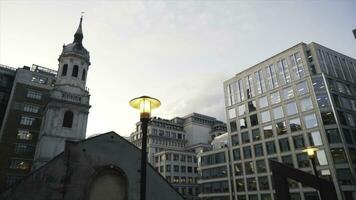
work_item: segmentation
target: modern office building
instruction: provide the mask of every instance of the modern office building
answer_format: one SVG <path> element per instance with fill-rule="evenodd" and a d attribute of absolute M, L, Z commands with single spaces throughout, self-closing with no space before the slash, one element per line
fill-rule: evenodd
<path fill-rule="evenodd" d="M 215 137 L 211 144 L 213 148 L 207 151 L 203 151 L 198 154 L 198 168 L 199 178 L 198 183 L 201 189 L 199 196 L 201 200 L 226 200 L 233 199 L 233 186 L 231 181 L 231 172 L 229 159 L 230 159 L 229 153 L 228 142 L 228 132 L 219 136 Z"/>
<path fill-rule="evenodd" d="M 229 163 L 232 172 L 230 175 L 232 199 L 245 200 L 269 200 L 274 199 L 271 175 L 268 160 L 272 159 L 313 174 L 310 162 L 306 154 L 301 151 L 309 146 L 317 147 L 317 170 L 320 177 L 330 180 L 334 183 L 339 200 L 356 200 L 355 172 L 356 168 L 356 60 L 352 58 L 315 43 L 306 44 L 300 43 L 268 59 L 237 74 L 232 78 L 224 82 L 225 98 L 229 137 L 229 158 L 225 158 Z M 319 199 L 316 191 L 290 179 L 289 183 L 292 200 L 310 200 Z M 205 193 L 218 195 L 226 191 L 209 190 Z M 204 154 L 202 154 L 200 168 L 204 168 Z"/>
<path fill-rule="evenodd" d="M 210 143 L 213 138 L 226 132 L 226 124 L 211 117 L 197 113 L 193 113 L 184 117 L 176 117 L 170 120 L 153 117 L 148 127 L 148 142 L 147 146 L 148 154 L 148 160 L 156 169 L 163 176 L 179 191 L 188 199 L 198 199 L 197 195 L 200 193 L 197 181 L 198 177 L 197 168 L 197 155 L 200 151 L 211 149 Z M 142 134 L 140 121 L 136 125 L 136 131 L 130 135 L 130 141 L 136 146 L 141 147 L 141 142 Z"/>
<path fill-rule="evenodd" d="M 11 185 L 25 176 L 30 172 L 37 142 L 43 118 L 43 112 L 48 102 L 48 97 L 49 91 L 53 88 L 53 84 L 55 80 L 56 72 L 50 69 L 35 65 L 31 67 L 18 68 L 15 72 L 15 76 L 9 97 L 8 103 L 0 132 L 0 191 Z"/>
<path fill-rule="evenodd" d="M 66 140 L 78 141 L 85 138 L 89 108 L 89 92 L 86 86 L 86 80 L 88 68 L 90 64 L 89 57 L 89 52 L 83 47 L 82 42 L 83 37 L 82 28 L 82 18 L 72 43 L 63 46 L 62 52 L 58 59 L 59 63 L 58 73 L 54 70 L 36 65 L 15 69 L 8 67 L 1 66 L 0 70 L 1 84 L 7 87 L 1 87 L 0 95 L 4 96 L 4 102 L 0 105 L 8 105 L 1 108 L 0 118 L 5 108 L 3 121 L 0 132 L 0 192 L 28 175 L 30 171 L 39 167 L 44 164 L 63 151 Z M 4 104 L 6 99 L 8 99 L 8 103 Z M 11 78 L 14 77 L 13 84 Z"/>
<path fill-rule="evenodd" d="M 4 118 L 8 102 L 11 92 L 13 84 L 14 79 L 16 74 L 16 69 L 8 66 L 2 65 L 0 63 L 0 131 L 3 119 Z"/>

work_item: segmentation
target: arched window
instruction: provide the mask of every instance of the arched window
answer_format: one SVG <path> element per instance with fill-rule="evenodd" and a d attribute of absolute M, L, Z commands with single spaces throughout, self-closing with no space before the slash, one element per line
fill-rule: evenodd
<path fill-rule="evenodd" d="M 95 174 L 95 177 L 93 177 L 89 186 L 88 196 L 89 197 L 85 199 L 94 200 L 102 200 L 104 195 L 106 200 L 127 200 L 128 198 L 128 183 L 127 178 L 123 172 L 119 171 L 115 168 L 111 169 L 110 168 L 108 169 L 104 169 L 100 171 Z"/>
<path fill-rule="evenodd" d="M 86 71 L 87 70 L 83 69 L 82 76 L 82 81 L 85 81 L 86 77 Z"/>
<path fill-rule="evenodd" d="M 62 70 L 62 76 L 66 76 L 67 74 L 68 65 L 66 64 L 64 64 Z"/>
<path fill-rule="evenodd" d="M 62 126 L 64 127 L 71 128 L 73 123 L 73 112 L 71 111 L 66 111 L 64 115 L 63 121 L 63 125 Z"/>
<path fill-rule="evenodd" d="M 80 68 L 76 65 L 74 65 L 72 73 L 73 78 L 74 77 L 78 77 L 78 68 Z"/>

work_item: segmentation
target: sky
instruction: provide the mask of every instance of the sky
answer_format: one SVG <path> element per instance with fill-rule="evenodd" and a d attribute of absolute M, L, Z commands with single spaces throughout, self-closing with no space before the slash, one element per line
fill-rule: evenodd
<path fill-rule="evenodd" d="M 64 44 L 71 43 L 79 22 L 80 14 L 84 11 L 83 27 L 84 37 L 83 44 L 90 51 L 91 63 L 88 73 L 87 85 L 90 89 L 90 109 L 87 132 L 87 136 L 110 131 L 114 131 L 123 136 L 127 136 L 134 131 L 135 124 L 139 119 L 139 112 L 129 106 L 128 102 L 133 98 L 144 95 L 148 95 L 160 99 L 163 106 L 152 112 L 154 116 L 170 119 L 176 116 L 184 116 L 194 112 L 209 115 L 225 122 L 223 82 L 239 72 L 264 60 L 300 42 L 309 43 L 313 41 L 352 57 L 356 59 L 356 41 L 351 31 L 356 28 L 356 1 L 301 0 L 291 1 L 273 0 L 259 1 L 237 0 L 224 1 L 220 0 L 208 0 L 124 1 L 84 0 L 70 1 L 0 0 L 0 64 L 16 67 L 35 64 L 58 70 L 58 58 Z"/>

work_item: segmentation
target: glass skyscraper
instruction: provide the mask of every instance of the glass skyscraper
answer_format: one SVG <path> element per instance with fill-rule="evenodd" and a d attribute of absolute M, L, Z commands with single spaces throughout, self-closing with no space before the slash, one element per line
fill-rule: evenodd
<path fill-rule="evenodd" d="M 278 54 L 239 73 L 232 78 L 224 82 L 225 101 L 229 138 L 229 154 L 225 154 L 227 158 L 229 170 L 229 196 L 219 195 L 212 190 L 202 187 L 201 198 L 206 199 L 271 200 L 275 198 L 268 160 L 272 159 L 313 174 L 307 155 L 303 151 L 306 147 L 311 146 L 317 147 L 317 169 L 319 176 L 333 182 L 336 189 L 339 200 L 351 200 L 356 199 L 355 171 L 356 167 L 356 60 L 352 58 L 315 43 L 306 44 L 300 43 Z M 290 190 L 293 200 L 311 200 L 318 199 L 318 195 L 315 190 L 289 179 Z M 204 174 L 204 164 L 200 163 L 199 171 Z M 204 153 L 200 159 L 204 161 Z"/>

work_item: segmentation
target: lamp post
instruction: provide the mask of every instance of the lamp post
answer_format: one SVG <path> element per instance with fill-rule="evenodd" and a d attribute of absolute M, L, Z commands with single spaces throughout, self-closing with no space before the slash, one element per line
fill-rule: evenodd
<path fill-rule="evenodd" d="M 319 188 L 319 193 L 321 200 L 325 199 L 323 197 L 323 192 L 320 184 L 319 177 L 318 173 L 317 172 L 315 158 L 316 160 L 316 155 L 315 153 L 318 149 L 314 147 L 309 147 L 305 149 L 304 148 L 303 152 L 307 153 L 308 156 L 312 164 L 313 172 L 314 170 L 314 175 L 316 176 Z"/>
<path fill-rule="evenodd" d="M 141 158 L 141 171 L 140 192 L 140 198 L 141 200 L 145 200 L 146 198 L 146 177 L 147 155 L 147 130 L 148 124 L 150 120 L 151 110 L 158 108 L 161 104 L 161 102 L 157 99 L 147 96 L 142 96 L 133 99 L 129 102 L 130 106 L 136 109 L 140 110 L 140 117 L 142 133 Z"/>
<path fill-rule="evenodd" d="M 309 147 L 305 149 L 304 148 L 303 152 L 307 153 L 308 156 L 311 161 L 314 173 L 314 174 L 318 179 L 318 175 L 316 167 L 315 158 L 315 153 L 318 149 L 317 148 Z"/>

